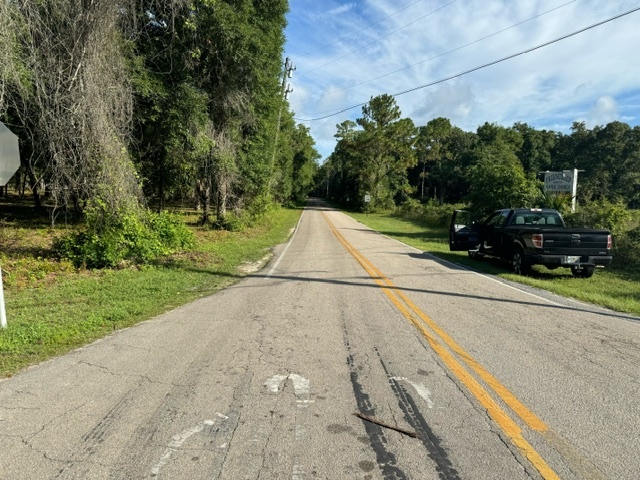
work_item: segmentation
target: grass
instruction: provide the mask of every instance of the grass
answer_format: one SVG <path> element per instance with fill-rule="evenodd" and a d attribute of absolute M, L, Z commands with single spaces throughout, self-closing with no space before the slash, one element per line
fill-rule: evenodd
<path fill-rule="evenodd" d="M 285 242 L 298 220 L 301 209 L 276 209 L 259 225 L 242 232 L 226 232 L 207 230 L 192 226 L 197 238 L 197 246 L 191 251 L 172 256 L 152 266 L 104 270 L 78 270 L 49 256 L 51 241 L 58 232 L 50 229 L 47 221 L 31 211 L 22 211 L 6 204 L 0 206 L 0 264 L 3 273 L 7 328 L 0 330 L 0 377 L 8 377 L 28 366 L 67 352 L 107 335 L 115 330 L 128 327 L 198 298 L 211 294 L 236 282 L 248 273 L 242 266 L 266 260 L 272 246 Z"/>
<path fill-rule="evenodd" d="M 508 263 L 491 259 L 473 260 L 468 257 L 466 252 L 450 252 L 448 242 L 448 230 L 444 228 L 430 228 L 418 222 L 387 214 L 370 214 L 348 213 L 354 218 L 365 225 L 388 236 L 441 258 L 481 272 L 491 274 L 512 281 L 538 288 L 624 313 L 640 316 L 640 272 L 630 272 L 611 269 L 597 270 L 593 277 L 589 279 L 574 278 L 569 269 L 561 268 L 550 270 L 542 266 L 534 266 L 531 275 L 524 277 L 510 273 Z"/>
<path fill-rule="evenodd" d="M 248 273 L 243 267 L 263 261 L 271 247 L 286 241 L 302 212 L 298 209 L 277 209 L 259 225 L 242 232 L 227 232 L 202 229 L 195 226 L 195 212 L 181 212 L 197 236 L 197 245 L 193 250 L 169 257 L 154 265 L 106 270 L 79 270 L 50 256 L 51 243 L 56 234 L 64 233 L 64 229 L 51 230 L 47 216 L 36 213 L 30 205 L 13 202 L 0 201 L 0 265 L 2 269 L 8 328 L 0 330 L 0 378 L 10 376 L 28 366 L 67 352 L 107 335 L 115 330 L 125 328 L 201 297 L 211 294 L 236 282 Z M 520 277 L 509 273 L 505 264 L 489 260 L 477 261 L 469 259 L 464 252 L 448 252 L 448 230 L 428 228 L 416 222 L 387 215 L 350 214 L 358 221 L 389 236 L 450 261 L 481 271 L 623 312 L 640 315 L 640 274 L 623 273 L 612 270 L 599 271 L 590 279 L 574 279 L 566 268 L 552 271 L 537 267 L 530 277 Z"/>

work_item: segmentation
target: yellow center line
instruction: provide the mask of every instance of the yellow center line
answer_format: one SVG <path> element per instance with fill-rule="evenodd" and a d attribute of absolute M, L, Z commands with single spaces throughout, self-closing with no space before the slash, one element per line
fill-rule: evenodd
<path fill-rule="evenodd" d="M 533 430 L 543 432 L 549 428 L 536 416 L 530 411 L 503 385 L 476 361 L 430 318 L 412 302 L 381 272 L 343 237 L 325 214 L 322 214 L 334 234 L 349 253 L 353 256 L 380 287 L 397 309 L 422 333 L 432 348 L 458 379 L 476 398 L 487 411 L 489 415 L 539 472 L 544 479 L 560 479 L 557 475 L 547 464 L 537 451 L 524 439 L 520 428 L 494 400 L 482 385 L 472 376 L 465 369 L 448 350 L 441 345 L 425 326 L 426 324 L 454 352 L 487 383 L 492 390 Z"/>

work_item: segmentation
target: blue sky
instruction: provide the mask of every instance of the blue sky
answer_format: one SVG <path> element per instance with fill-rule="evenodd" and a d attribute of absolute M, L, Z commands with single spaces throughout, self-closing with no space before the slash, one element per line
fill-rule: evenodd
<path fill-rule="evenodd" d="M 361 116 L 361 106 L 333 115 L 349 107 L 365 103 L 373 96 L 417 90 L 395 97 L 403 116 L 412 118 L 418 127 L 437 117 L 447 117 L 455 126 L 474 132 L 484 121 L 509 126 L 521 121 L 539 129 L 548 129 L 568 133 L 573 121 L 583 121 L 590 128 L 617 120 L 636 126 L 640 121 L 640 10 L 552 44 L 461 76 L 457 75 L 558 39 L 639 7 L 640 0 L 511 0 L 290 0 L 285 53 L 297 68 L 289 81 L 293 90 L 289 95 L 289 102 L 298 122 L 309 127 L 323 160 L 334 150 L 336 125 L 348 119 L 354 120 Z M 428 87 L 416 88 L 453 76 L 457 77 Z"/>

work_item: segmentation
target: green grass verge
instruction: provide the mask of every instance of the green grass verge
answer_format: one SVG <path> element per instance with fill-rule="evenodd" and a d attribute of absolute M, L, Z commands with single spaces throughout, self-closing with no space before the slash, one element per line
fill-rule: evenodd
<path fill-rule="evenodd" d="M 480 272 L 492 274 L 515 282 L 546 290 L 564 296 L 569 297 L 622 312 L 640 316 L 640 272 L 635 273 L 610 269 L 598 269 L 591 279 L 574 278 L 569 269 L 563 268 L 549 270 L 541 266 L 535 266 L 531 275 L 524 277 L 510 273 L 508 264 L 492 259 L 471 260 L 465 252 L 450 252 L 448 244 L 448 230 L 443 228 L 430 228 L 419 222 L 405 219 L 387 214 L 371 214 L 347 213 L 366 226 L 421 250 Z"/>
<path fill-rule="evenodd" d="M 301 209 L 278 209 L 270 214 L 260 225 L 242 232 L 228 232 L 196 230 L 197 246 L 193 251 L 174 256 L 154 266 L 135 267 L 118 270 L 78 271 L 51 260 L 20 255 L 16 258 L 4 256 L 2 263 L 7 265 L 9 280 L 4 290 L 8 327 L 0 330 L 0 377 L 12 376 L 22 368 L 70 351 L 104 336 L 117 329 L 125 328 L 196 299 L 213 293 L 237 281 L 247 274 L 242 266 L 266 258 L 271 247 L 285 242 L 300 217 Z M 20 274 L 26 263 L 30 272 L 35 270 L 45 272 L 30 280 L 28 275 Z M 49 266 L 37 270 L 43 263 Z"/>

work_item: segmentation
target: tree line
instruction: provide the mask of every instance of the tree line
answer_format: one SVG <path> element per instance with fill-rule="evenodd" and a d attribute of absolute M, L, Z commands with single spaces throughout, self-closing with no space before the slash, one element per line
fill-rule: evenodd
<path fill-rule="evenodd" d="M 640 209 L 640 128 L 617 121 L 590 129 L 580 122 L 574 122 L 570 134 L 536 129 L 520 121 L 509 128 L 490 123 L 479 126 L 475 132 L 464 131 L 442 117 L 433 119 L 423 126 L 416 126 L 410 118 L 403 118 L 394 98 L 388 94 L 372 98 L 362 109 L 362 116 L 355 121 L 348 120 L 337 125 L 336 147 L 319 172 L 317 192 L 351 207 L 384 210 L 412 201 L 431 202 L 454 204 L 465 203 L 480 214 L 506 207 L 539 206 L 558 207 L 571 201 L 569 197 L 542 193 L 543 172 L 579 169 L 577 202 L 583 205 L 600 201 L 620 204 L 629 209 Z M 365 203 L 365 194 L 370 201 Z"/>
<path fill-rule="evenodd" d="M 21 168 L 11 184 L 19 193 L 31 192 L 35 205 L 50 207 L 52 226 L 60 213 L 86 219 L 94 234 L 121 224 L 124 217 L 145 218 L 149 210 L 160 211 L 176 199 L 199 207 L 201 223 L 226 227 L 230 216 L 259 215 L 271 204 L 303 200 L 312 187 L 319 157 L 307 127 L 296 125 L 282 91 L 284 31 L 289 1 L 285 0 L 14 0 L 0 3 L 0 119 L 20 137 Z"/>

